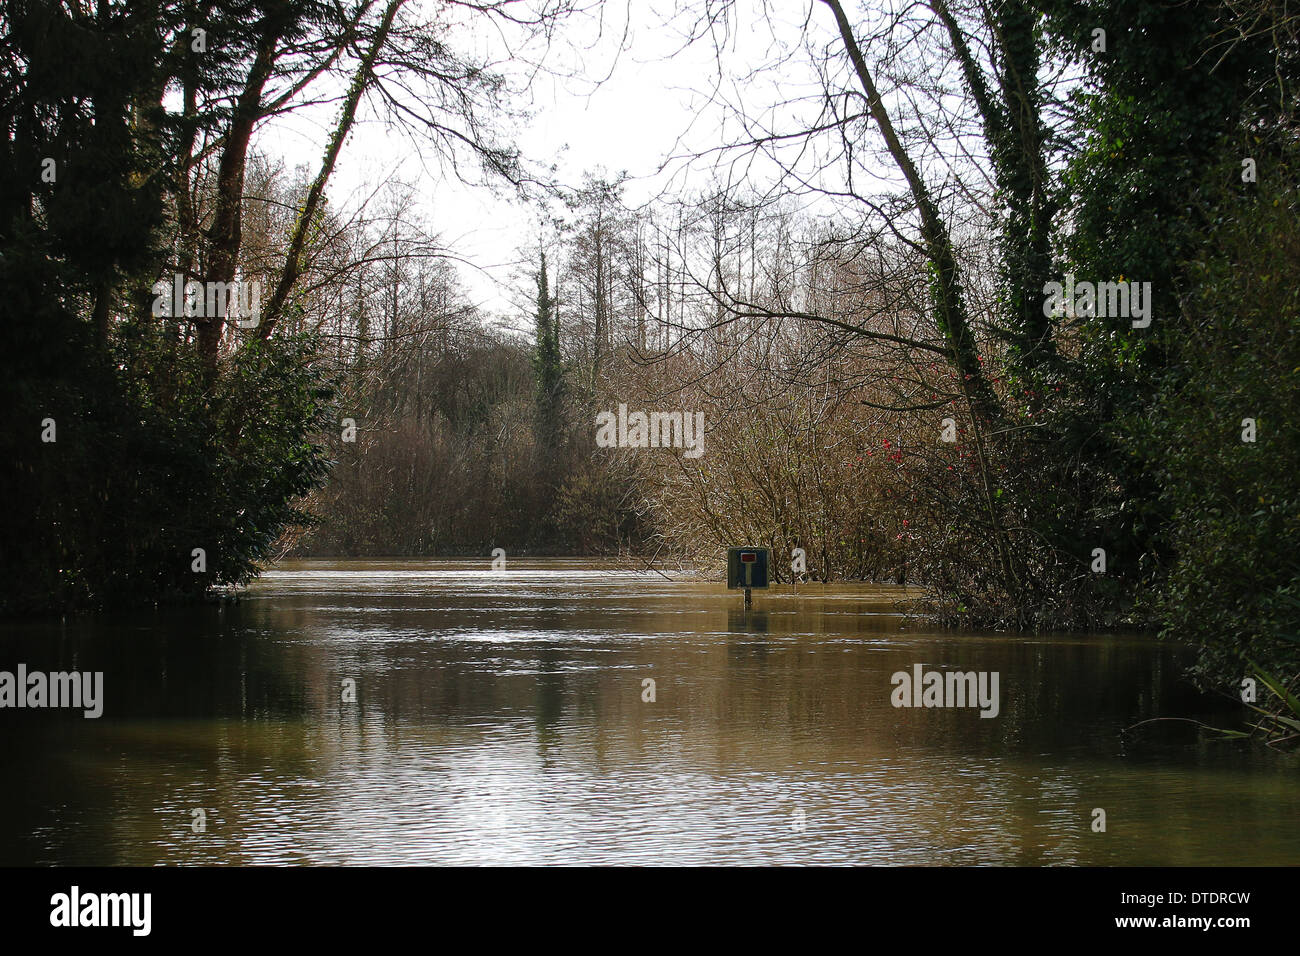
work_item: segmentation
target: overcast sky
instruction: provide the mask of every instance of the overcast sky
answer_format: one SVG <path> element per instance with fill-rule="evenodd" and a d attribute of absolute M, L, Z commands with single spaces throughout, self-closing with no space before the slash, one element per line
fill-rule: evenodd
<path fill-rule="evenodd" d="M 627 171 L 633 179 L 624 195 L 631 204 L 641 203 L 672 182 L 673 188 L 701 183 L 702 172 L 684 173 L 679 162 L 660 172 L 669 157 L 715 147 L 724 135 L 724 110 L 708 104 L 720 70 L 712 41 L 684 44 L 684 31 L 692 27 L 690 16 L 663 14 L 647 2 L 604 3 L 602 18 L 580 16 L 561 27 L 562 35 L 545 60 L 554 72 L 538 74 L 521 103 L 536 115 L 516 133 L 525 156 L 536 163 L 557 164 L 560 182 L 577 185 L 586 170 Z M 463 283 L 489 316 L 509 314 L 519 248 L 536 240 L 538 214 L 502 190 L 466 186 L 435 163 L 422 164 L 408 140 L 371 116 L 356 129 L 343 151 L 328 192 L 336 207 L 353 203 L 394 171 L 402 180 L 417 184 L 422 206 L 434 229 L 465 263 L 458 267 Z M 788 14 L 794 18 L 771 29 L 763 18 L 743 14 L 728 40 L 724 66 L 731 75 L 724 85 L 731 100 L 743 94 L 767 105 L 812 81 L 800 51 L 806 5 L 793 4 Z M 303 111 L 260 129 L 257 147 L 294 165 L 305 164 L 315 172 L 337 107 Z M 794 49 L 792 63 L 774 76 L 737 86 L 734 74 L 781 55 L 783 48 Z M 499 36 L 480 27 L 462 35 L 465 46 L 501 56 Z M 742 9 L 759 0 L 742 0 Z"/>

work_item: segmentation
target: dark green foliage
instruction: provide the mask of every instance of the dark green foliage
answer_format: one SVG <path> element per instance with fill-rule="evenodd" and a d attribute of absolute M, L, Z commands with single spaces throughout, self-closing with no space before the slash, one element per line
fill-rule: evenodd
<path fill-rule="evenodd" d="M 1177 334 L 1167 333 L 1167 352 L 1177 359 L 1181 374 L 1167 377 L 1148 411 L 1122 422 L 1131 454 L 1151 469 L 1170 517 L 1167 534 L 1173 558 L 1163 585 L 1151 601 L 1167 636 L 1195 644 L 1201 651 L 1196 673 L 1204 682 L 1232 689 L 1249 670 L 1246 658 L 1287 680 L 1300 672 L 1300 477 L 1300 290 L 1300 204 L 1296 201 L 1300 152 L 1293 149 L 1290 162 L 1261 165 L 1258 184 L 1239 183 L 1240 166 L 1232 160 L 1220 168 L 1220 182 L 1230 183 L 1206 199 L 1218 219 L 1207 235 L 1206 255 L 1187 264 L 1190 284 Z M 1243 441 L 1246 418 L 1254 421 L 1255 441 Z"/>
<path fill-rule="evenodd" d="M 13 422 L 0 439 L 0 452 L 7 464 L 0 485 L 4 500 L 22 504 L 5 510 L 2 531 L 7 542 L 0 568 L 6 582 L 4 610 L 126 603 L 202 593 L 209 585 L 247 582 L 285 527 L 305 519 L 291 504 L 322 481 L 328 461 L 313 440 L 322 425 L 328 394 L 312 369 L 310 342 L 276 339 L 238 354 L 209 392 L 193 359 L 164 366 L 165 343 L 156 337 L 123 335 L 110 358 L 93 345 L 84 324 L 57 309 L 31 310 L 24 320 L 4 323 L 5 331 L 24 330 L 44 318 L 44 331 L 63 330 L 59 344 L 35 342 L 33 335 L 5 335 L 2 396 Z M 194 548 L 206 553 L 206 574 L 192 571 Z M 54 419 L 56 442 L 42 442 L 43 420 Z M 38 376 L 27 362 L 43 352 L 50 360 Z M 172 384 L 165 399 L 157 391 L 164 372 Z"/>
<path fill-rule="evenodd" d="M 170 324 L 152 319 L 148 289 L 165 271 L 168 256 L 159 237 L 168 219 L 165 135 L 157 102 L 167 78 L 167 55 L 159 38 L 175 9 L 162 3 L 100 5 L 98 16 L 73 19 L 58 5 L 14 1 L 1 6 L 0 72 L 7 95 L 1 100 L 0 193 L 0 396 L 8 421 L 0 436 L 0 494 L 3 498 L 0 611 L 41 610 L 197 596 L 212 585 L 246 582 L 286 526 L 305 519 L 292 503 L 322 481 L 329 461 L 314 440 L 326 416 L 329 391 L 315 369 L 311 341 L 284 339 L 241 347 L 210 378 L 201 375 L 194 350 Z M 228 4 L 206 6 L 238 18 L 248 13 Z M 41 441 L 46 419 L 53 420 L 55 442 Z M 205 551 L 206 570 L 195 572 L 193 551 Z M 42 177 L 46 157 L 55 159 L 53 181 Z"/>
<path fill-rule="evenodd" d="M 1292 229 L 1294 134 L 1289 103 L 1300 52 L 1287 31 L 1256 30 L 1244 38 L 1227 6 L 1140 0 L 1043 4 L 1045 40 L 1085 66 L 1088 82 L 1073 97 L 1059 200 L 1069 227 L 1057 231 L 1058 270 L 1083 280 L 1152 282 L 1152 327 L 1134 330 L 1126 318 L 1084 317 L 1064 322 L 1059 334 L 1072 344 L 1057 378 L 1029 377 L 1011 335 L 1010 378 L 1022 391 L 1023 435 L 998 444 L 1012 503 L 1027 518 L 1015 551 L 1026 567 L 1018 602 L 1042 623 L 1097 624 L 1126 620 L 1159 624 L 1167 636 L 1194 642 L 1202 652 L 1196 671 L 1208 683 L 1232 684 L 1244 671 L 1240 653 L 1257 654 L 1266 667 L 1294 674 L 1293 646 L 1272 636 L 1296 627 L 1286 596 L 1296 589 L 1296 565 L 1286 559 L 1286 541 L 1295 541 L 1295 446 L 1284 436 L 1294 411 L 1296 357 L 1286 347 L 1294 331 L 1294 301 L 1285 294 L 1298 276 Z M 1240 443 L 1241 418 L 1259 417 L 1262 438 L 1255 446 Z M 1250 156 L 1260 164 L 1260 186 L 1241 183 L 1241 159 Z M 1106 576 L 1087 574 L 1089 548 L 1106 550 Z M 1059 587 L 1027 566 L 1060 559 Z M 1091 50 L 1095 27 L 1108 33 L 1105 52 Z M 1260 3 L 1261 24 L 1278 9 Z M 1090 608 L 1081 620 L 1062 612 Z M 1013 242 L 1003 248 L 1009 265 L 1014 259 Z"/>
<path fill-rule="evenodd" d="M 550 293 L 546 255 L 542 252 L 537 276 L 536 323 L 534 362 L 537 392 L 537 415 L 536 440 L 541 447 L 558 452 L 564 429 L 563 418 L 564 385 L 556 304 Z"/>

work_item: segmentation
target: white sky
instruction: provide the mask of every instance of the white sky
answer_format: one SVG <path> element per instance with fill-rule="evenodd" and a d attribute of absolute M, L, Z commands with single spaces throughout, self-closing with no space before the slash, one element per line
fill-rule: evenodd
<path fill-rule="evenodd" d="M 692 24 L 680 16 L 672 20 L 642 0 L 604 3 L 604 23 L 583 16 L 562 27 L 563 37 L 548 53 L 547 63 L 563 76 L 541 74 L 534 79 L 523 106 L 536 115 L 517 137 L 525 158 L 544 165 L 557 164 L 560 182 L 576 186 L 585 170 L 627 171 L 634 178 L 624 195 L 631 205 L 646 200 L 666 184 L 668 175 L 657 173 L 666 158 L 687 149 L 717 146 L 723 134 L 722 110 L 707 106 L 707 95 L 717 80 L 718 66 L 712 42 L 705 40 L 683 47 L 682 32 Z M 499 190 L 463 185 L 447 170 L 422 165 L 409 141 L 373 118 L 357 126 L 342 152 L 327 194 L 336 207 L 350 205 L 395 171 L 402 180 L 416 184 L 428 222 L 460 258 L 474 264 L 457 267 L 465 287 L 488 316 L 508 314 L 518 250 L 537 239 L 537 214 Z M 293 166 L 304 163 L 315 172 L 337 106 L 296 113 L 260 128 L 255 146 Z M 808 3 L 789 4 L 792 21 L 776 28 L 748 26 L 731 37 L 727 62 L 735 69 L 749 69 L 780 53 L 779 46 L 799 46 Z M 781 97 L 810 80 L 806 57 L 795 48 L 790 68 L 779 75 Z M 776 102 L 775 77 L 731 88 L 731 95 Z M 464 41 L 488 51 L 499 42 L 494 32 L 480 31 L 464 36 Z M 832 25 L 820 9 L 814 10 L 814 26 L 828 30 Z M 739 18 L 750 24 L 765 23 L 760 16 Z M 742 10 L 762 0 L 741 0 Z"/>

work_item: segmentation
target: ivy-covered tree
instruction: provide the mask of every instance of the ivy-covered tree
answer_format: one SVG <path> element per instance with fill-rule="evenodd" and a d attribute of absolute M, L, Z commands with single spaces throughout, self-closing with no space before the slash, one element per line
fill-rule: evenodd
<path fill-rule="evenodd" d="M 551 296 L 546 253 L 542 250 L 536 280 L 537 286 L 535 320 L 534 368 L 536 379 L 536 427 L 535 440 L 541 452 L 541 462 L 555 462 L 565 433 L 563 415 L 564 385 L 564 371 L 561 358 L 559 320 L 557 301 Z"/>

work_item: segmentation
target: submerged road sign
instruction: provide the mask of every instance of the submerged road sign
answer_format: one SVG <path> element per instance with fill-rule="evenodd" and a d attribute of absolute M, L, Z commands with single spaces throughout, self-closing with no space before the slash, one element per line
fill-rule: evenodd
<path fill-rule="evenodd" d="M 728 549 L 728 589 L 767 589 L 769 585 L 769 549 L 765 548 L 742 547 Z"/>

